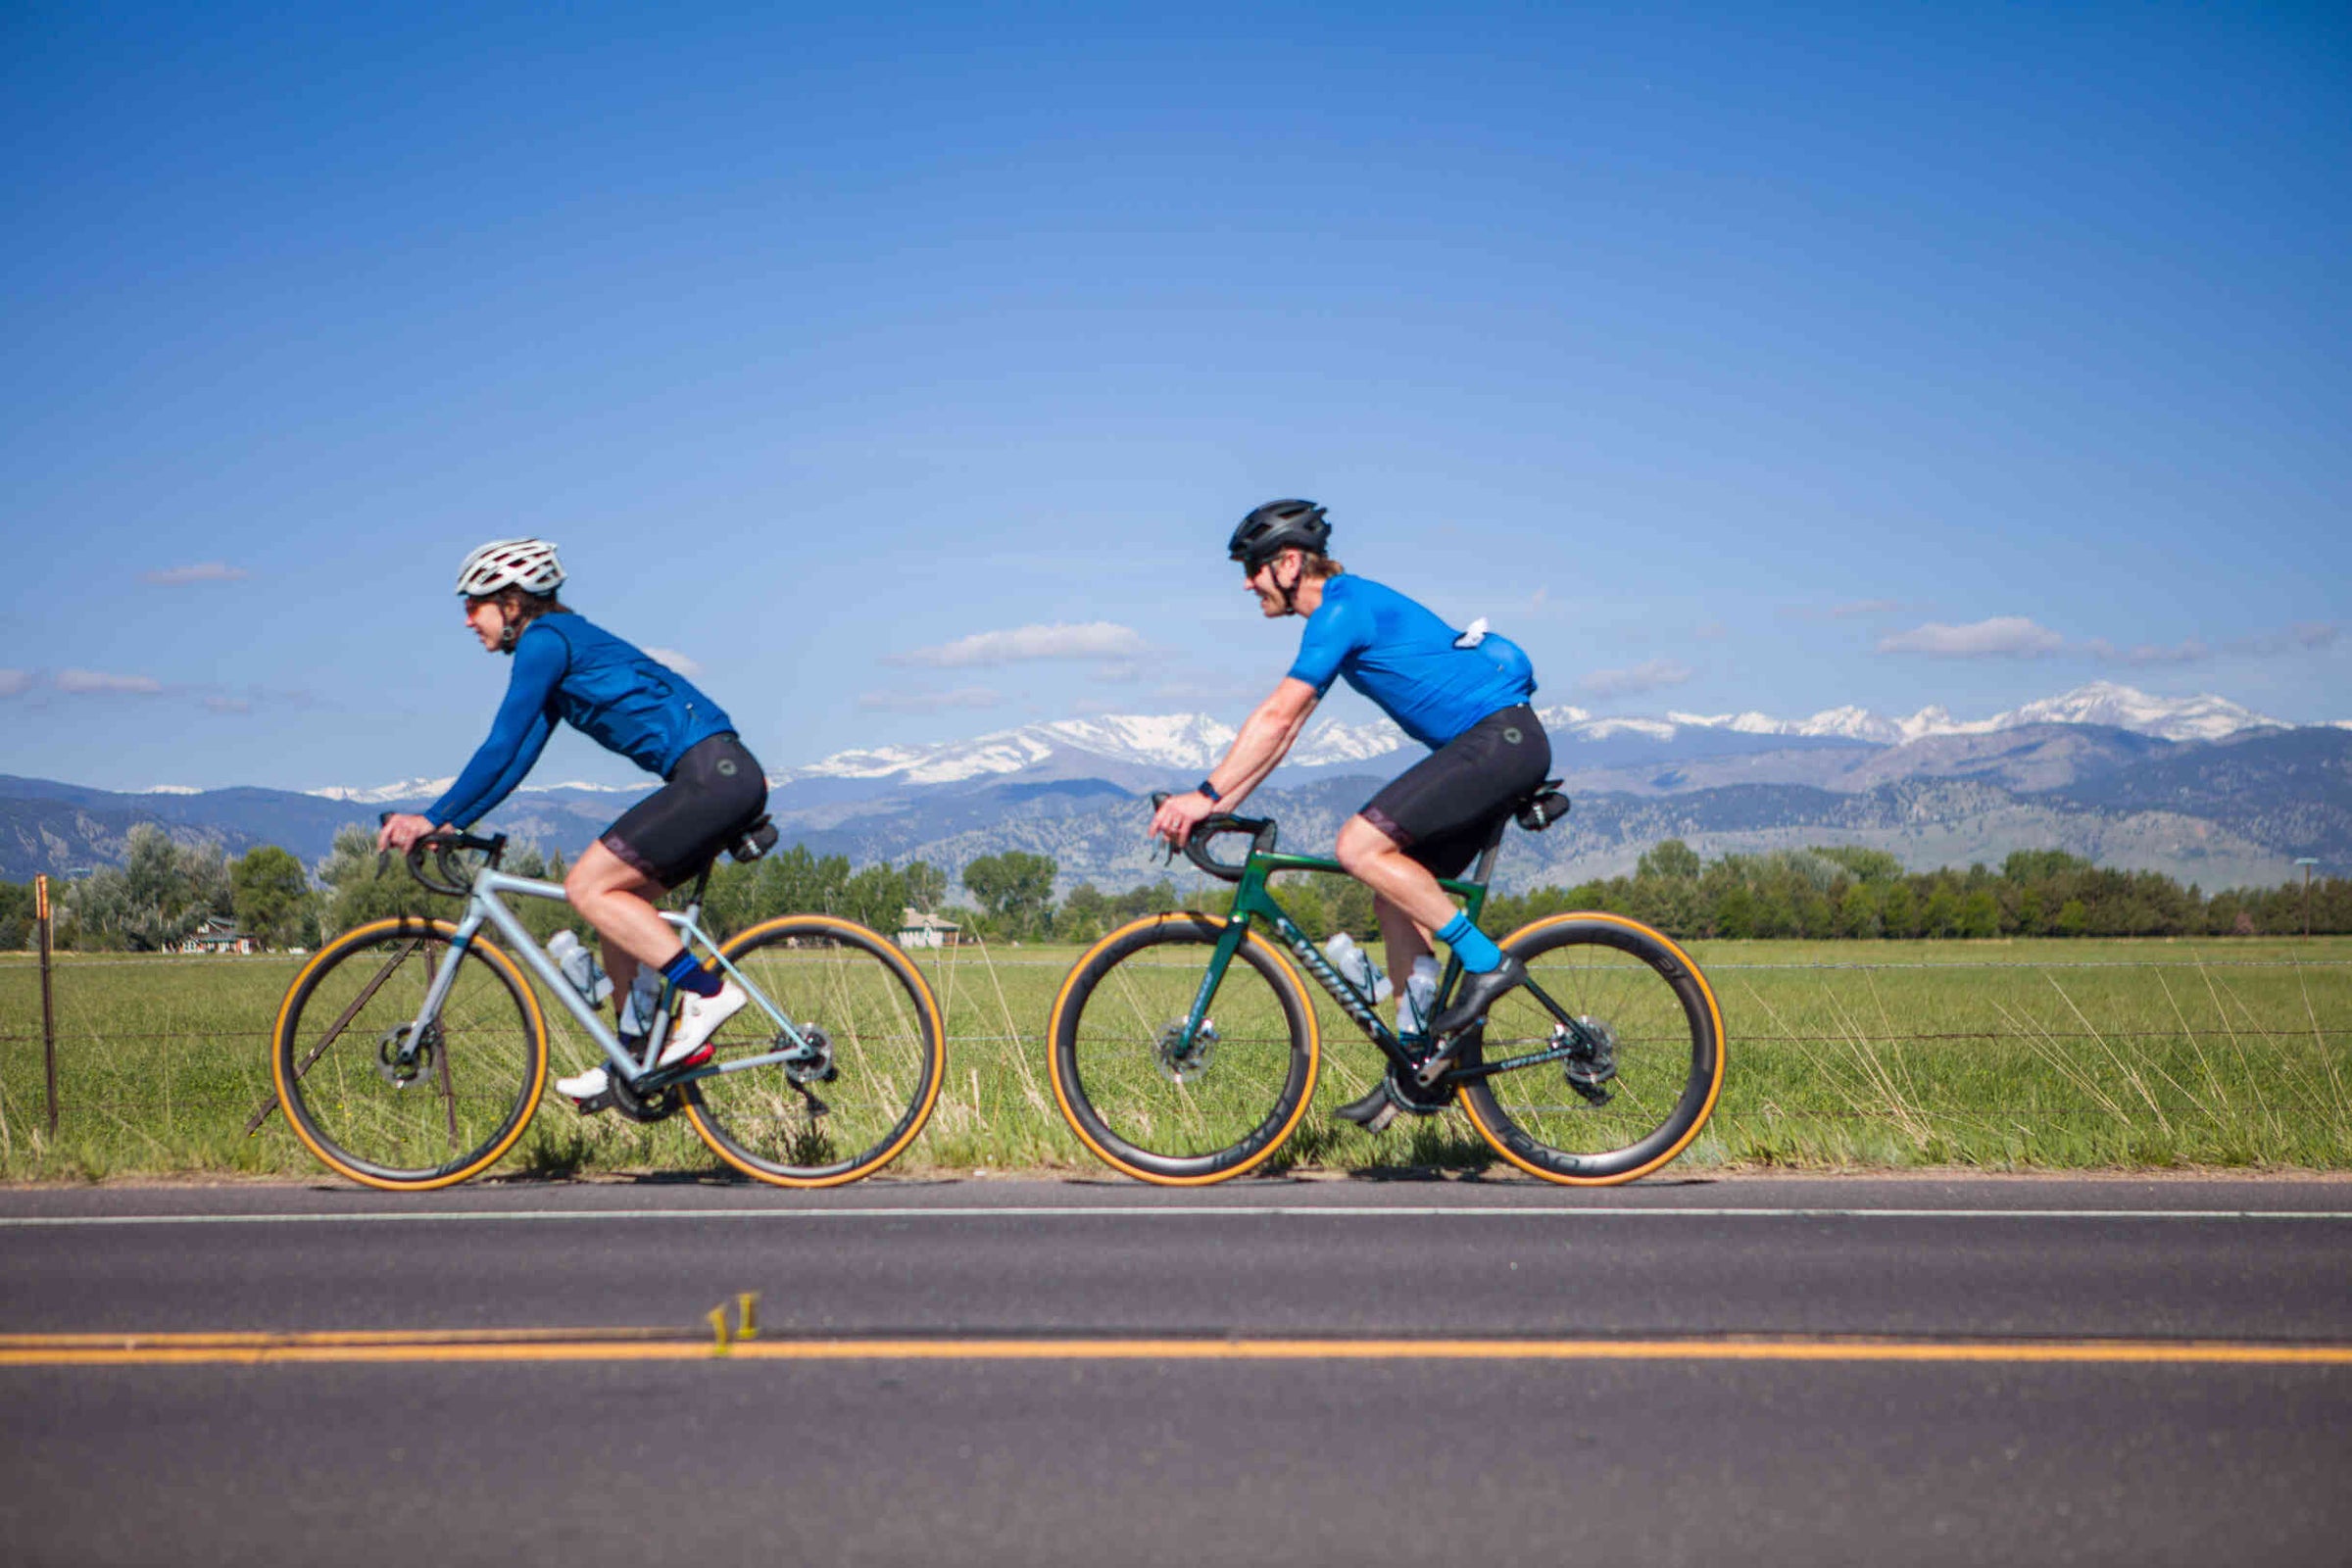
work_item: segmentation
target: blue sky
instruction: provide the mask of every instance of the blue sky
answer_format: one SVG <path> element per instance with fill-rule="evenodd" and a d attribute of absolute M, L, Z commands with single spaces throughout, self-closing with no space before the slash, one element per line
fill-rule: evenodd
<path fill-rule="evenodd" d="M 1297 629 L 1257 620 L 1220 548 L 1242 512 L 1277 494 L 1323 500 L 1349 567 L 1511 633 L 1535 655 L 1544 699 L 1609 711 L 1995 710 L 2100 677 L 2170 695 L 2211 691 L 2295 721 L 2351 717 L 2352 629 L 2352 24 L 2340 8 L 611 8 L 578 13 L 11 6 L 0 19 L 0 158 L 12 241 L 0 255 L 1 770 L 111 787 L 367 784 L 455 771 L 484 731 L 506 674 L 459 626 L 454 566 L 480 539 L 536 532 L 564 546 L 575 607 L 629 638 L 684 656 L 768 765 L 1084 712 L 1205 710 L 1236 721 L 1289 663 Z M 622 781 L 630 765 L 567 737 L 539 775 Z"/>

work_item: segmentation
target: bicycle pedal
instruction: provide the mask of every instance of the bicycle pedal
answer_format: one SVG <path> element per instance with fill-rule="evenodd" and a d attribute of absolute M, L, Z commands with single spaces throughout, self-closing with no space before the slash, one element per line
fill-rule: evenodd
<path fill-rule="evenodd" d="M 612 1107 L 616 1102 L 612 1091 L 609 1088 L 587 1099 L 571 1101 L 575 1109 L 582 1117 L 593 1116 Z"/>

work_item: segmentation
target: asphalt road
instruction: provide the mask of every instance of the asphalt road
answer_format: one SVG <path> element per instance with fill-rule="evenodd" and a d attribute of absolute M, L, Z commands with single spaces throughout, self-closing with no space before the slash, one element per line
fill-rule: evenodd
<path fill-rule="evenodd" d="M 2352 1557 L 2352 1182 L 1848 1181 L 1655 1182 L 1593 1194 L 1502 1182 L 1252 1182 L 1188 1193 L 1108 1182 L 873 1182 L 823 1195 L 680 1183 L 480 1185 L 411 1199 L 321 1186 L 0 1192 L 0 1557 L 12 1562 L 997 1562 L 1523 1561 L 2341 1563 Z M 707 1313 L 757 1292 L 760 1336 L 716 1355 Z"/>

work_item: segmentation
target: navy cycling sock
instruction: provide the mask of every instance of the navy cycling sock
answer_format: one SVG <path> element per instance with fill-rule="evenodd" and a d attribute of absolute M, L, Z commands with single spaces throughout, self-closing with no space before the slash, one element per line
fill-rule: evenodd
<path fill-rule="evenodd" d="M 723 983 L 718 973 L 705 967 L 693 957 L 690 952 L 682 947 L 680 953 L 661 968 L 663 978 L 678 988 L 706 998 L 719 995 Z"/>
<path fill-rule="evenodd" d="M 1451 920 L 1436 932 L 1438 938 L 1446 943 L 1467 970 L 1474 973 L 1487 973 L 1500 967 L 1503 956 L 1499 948 L 1471 922 L 1465 913 L 1457 911 Z"/>

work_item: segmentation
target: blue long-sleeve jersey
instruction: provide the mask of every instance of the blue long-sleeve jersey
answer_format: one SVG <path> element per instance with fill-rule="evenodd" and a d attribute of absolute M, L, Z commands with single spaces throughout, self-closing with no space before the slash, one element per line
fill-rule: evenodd
<path fill-rule="evenodd" d="M 696 687 L 632 645 L 568 612 L 532 620 L 515 641 L 510 684 L 489 735 L 448 792 L 426 813 L 432 822 L 469 827 L 504 800 L 531 770 L 560 719 L 658 775 L 666 776 L 686 751 L 703 740 L 735 729 L 727 714 Z"/>

